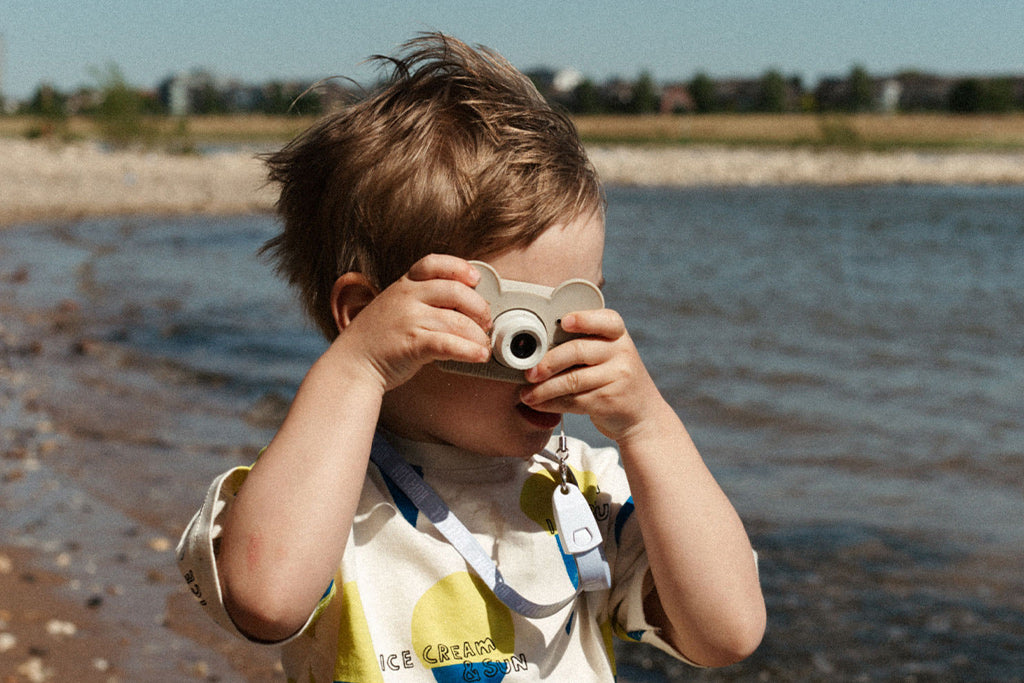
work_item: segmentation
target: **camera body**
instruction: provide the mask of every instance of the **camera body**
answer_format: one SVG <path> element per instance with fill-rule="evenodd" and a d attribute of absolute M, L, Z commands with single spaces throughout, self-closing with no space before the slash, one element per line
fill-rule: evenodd
<path fill-rule="evenodd" d="M 516 383 L 525 383 L 523 372 L 539 363 L 548 349 L 577 336 L 566 333 L 560 326 L 562 316 L 575 311 L 599 309 L 604 307 L 603 295 L 597 285 L 582 279 L 567 280 L 554 288 L 523 282 L 502 279 L 490 265 L 480 261 L 469 261 L 482 276 L 476 289 L 490 304 L 493 323 L 491 333 L 492 357 L 485 363 L 469 363 L 453 361 L 439 361 L 438 366 L 445 371 Z"/>

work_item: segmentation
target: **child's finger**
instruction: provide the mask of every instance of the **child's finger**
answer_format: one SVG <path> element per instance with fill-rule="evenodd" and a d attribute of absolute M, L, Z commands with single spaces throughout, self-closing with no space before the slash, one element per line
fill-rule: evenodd
<path fill-rule="evenodd" d="M 612 309 L 605 308 L 571 313 L 561 318 L 561 327 L 568 333 L 602 337 L 608 339 L 617 339 L 627 332 L 625 324 L 620 314 Z"/>
<path fill-rule="evenodd" d="M 579 403 L 588 394 L 598 389 L 606 384 L 601 369 L 590 367 L 579 367 L 555 376 L 540 383 L 524 388 L 519 398 L 527 405 L 536 409 L 557 412 L 580 412 Z"/>
<path fill-rule="evenodd" d="M 425 319 L 423 324 L 429 331 L 457 336 L 487 349 L 489 354 L 490 346 L 490 338 L 478 322 L 459 311 L 447 309 L 433 309 L 431 319 Z"/>
<path fill-rule="evenodd" d="M 526 380 L 533 383 L 543 382 L 572 368 L 583 366 L 595 366 L 607 361 L 613 351 L 606 340 L 600 339 L 577 338 L 554 347 L 548 351 L 537 366 L 526 371 Z"/>
<path fill-rule="evenodd" d="M 475 341 L 453 334 L 436 333 L 425 337 L 425 355 L 432 360 L 450 360 L 474 363 L 485 362 L 490 354 L 489 346 L 480 344 Z"/>
<path fill-rule="evenodd" d="M 444 254 L 432 254 L 422 258 L 413 265 L 408 272 L 408 276 L 411 280 L 420 281 L 435 279 L 452 280 L 460 282 L 470 287 L 475 287 L 480 278 L 479 272 L 463 258 Z"/>
<path fill-rule="evenodd" d="M 491 326 L 491 319 L 490 304 L 473 289 L 458 281 L 436 279 L 423 284 L 422 302 L 436 308 L 457 311 L 472 320 L 483 330 L 489 330 Z"/>

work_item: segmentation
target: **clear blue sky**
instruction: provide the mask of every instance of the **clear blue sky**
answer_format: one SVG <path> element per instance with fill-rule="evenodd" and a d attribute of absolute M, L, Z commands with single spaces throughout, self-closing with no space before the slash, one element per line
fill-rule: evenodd
<path fill-rule="evenodd" d="M 420 30 L 440 30 L 496 49 L 523 70 L 538 66 L 571 67 L 598 81 L 617 75 L 630 78 L 647 69 L 658 81 L 685 80 L 702 70 L 713 76 L 758 76 L 771 67 L 802 78 L 811 86 L 823 75 L 845 75 L 855 63 L 880 76 L 909 68 L 946 74 L 1024 74 L 1024 3 L 1019 0 L 692 0 L 577 0 L 506 0 L 502 2 L 358 0 L 343 2 L 325 0 L 0 0 L 0 35 L 3 39 L 2 90 L 7 97 L 27 98 L 42 81 L 66 90 L 95 82 L 90 68 L 118 63 L 131 85 L 149 88 L 174 72 L 202 66 L 219 75 L 256 83 L 273 78 L 315 78 L 334 75 L 368 78 L 358 63 L 373 53 L 387 53 Z"/>

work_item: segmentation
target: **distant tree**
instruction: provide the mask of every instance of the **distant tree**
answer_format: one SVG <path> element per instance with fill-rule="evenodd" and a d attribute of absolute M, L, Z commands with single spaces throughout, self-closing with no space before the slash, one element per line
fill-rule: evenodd
<path fill-rule="evenodd" d="M 52 84 L 42 83 L 36 89 L 33 95 L 23 109 L 24 113 L 30 114 L 53 120 L 64 120 L 67 116 L 67 99 L 66 95 L 57 90 Z"/>
<path fill-rule="evenodd" d="M 601 113 L 605 108 L 599 89 L 591 79 L 584 79 L 573 91 L 570 108 L 574 113 L 587 114 L 592 114 Z"/>
<path fill-rule="evenodd" d="M 551 98 L 555 76 L 555 71 L 547 68 L 535 68 L 524 73 L 530 80 L 534 86 L 545 98 L 550 100 Z"/>
<path fill-rule="evenodd" d="M 769 70 L 762 77 L 759 84 L 759 89 L 757 109 L 764 112 L 785 112 L 787 101 L 787 84 L 781 73 L 775 70 Z"/>
<path fill-rule="evenodd" d="M 658 111 L 659 107 L 659 99 L 653 78 L 649 72 L 643 71 L 633 85 L 629 106 L 630 113 L 643 114 L 654 113 Z"/>
<path fill-rule="evenodd" d="M 986 112 L 999 113 L 1009 112 L 1015 108 L 1015 100 L 1012 81 L 1007 78 L 995 78 L 984 83 L 982 95 L 981 109 Z"/>
<path fill-rule="evenodd" d="M 109 143 L 121 146 L 141 141 L 152 133 L 151 129 L 145 125 L 144 114 L 150 105 L 145 97 L 137 90 L 129 86 L 119 66 L 111 62 L 101 69 L 95 67 L 91 70 L 98 86 L 99 98 L 94 114 L 99 124 L 101 134 Z"/>
<path fill-rule="evenodd" d="M 211 81 L 206 81 L 196 88 L 191 92 L 192 100 L 192 109 L 195 114 L 205 115 L 222 114 L 226 113 L 230 110 L 227 98 L 223 92 Z"/>
<path fill-rule="evenodd" d="M 693 100 L 695 109 L 697 113 L 708 113 L 716 110 L 715 91 L 714 81 L 706 74 L 701 72 L 696 74 L 688 86 L 690 94 Z"/>
<path fill-rule="evenodd" d="M 874 104 L 874 92 L 872 80 L 864 66 L 857 65 L 852 68 L 848 78 L 849 92 L 847 107 L 849 111 L 855 112 L 868 111 L 872 109 Z"/>
<path fill-rule="evenodd" d="M 262 88 L 261 97 L 258 104 L 258 108 L 262 113 L 274 115 L 283 114 L 288 112 L 294 98 L 286 90 L 285 85 L 279 81 L 271 81 Z"/>
<path fill-rule="evenodd" d="M 323 95 L 316 89 L 310 89 L 296 94 L 292 101 L 289 112 L 292 115 L 301 116 L 319 115 L 325 113 L 325 104 Z"/>
<path fill-rule="evenodd" d="M 954 113 L 967 114 L 976 113 L 982 110 L 984 94 L 984 87 L 980 79 L 974 78 L 968 78 L 957 81 L 950 90 L 949 97 L 949 110 Z"/>
<path fill-rule="evenodd" d="M 324 112 L 325 106 L 325 93 L 328 86 L 328 82 L 319 82 L 311 85 L 304 83 L 287 83 L 279 81 L 272 81 L 263 85 L 255 96 L 252 105 L 252 110 L 271 115 L 318 115 Z"/>

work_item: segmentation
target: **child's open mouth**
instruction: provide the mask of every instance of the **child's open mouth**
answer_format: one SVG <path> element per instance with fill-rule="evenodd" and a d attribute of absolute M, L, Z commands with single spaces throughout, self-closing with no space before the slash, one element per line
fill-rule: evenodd
<path fill-rule="evenodd" d="M 519 403 L 516 407 L 519 413 L 532 425 L 538 428 L 547 430 L 553 429 L 559 425 L 562 417 L 560 413 L 554 413 L 538 411 L 529 407 L 523 403 Z"/>

